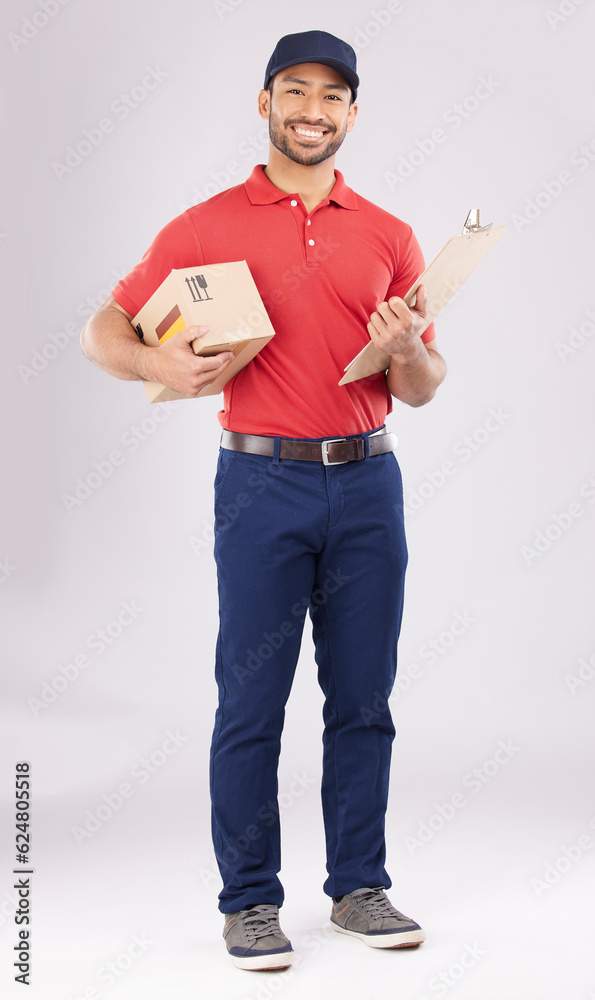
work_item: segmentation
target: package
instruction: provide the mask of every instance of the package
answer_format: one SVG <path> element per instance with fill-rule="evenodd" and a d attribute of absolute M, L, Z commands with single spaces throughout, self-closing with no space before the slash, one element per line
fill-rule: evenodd
<path fill-rule="evenodd" d="M 131 322 L 141 341 L 152 347 L 158 347 L 178 332 L 194 325 L 209 326 L 209 332 L 190 343 L 197 356 L 210 356 L 226 351 L 233 351 L 234 357 L 225 370 L 203 386 L 198 396 L 214 395 L 221 392 L 225 384 L 241 370 L 274 336 L 274 330 L 246 262 L 239 261 L 180 269 L 173 269 Z M 192 398 L 156 382 L 144 381 L 148 398 L 151 403 L 188 398 Z"/>

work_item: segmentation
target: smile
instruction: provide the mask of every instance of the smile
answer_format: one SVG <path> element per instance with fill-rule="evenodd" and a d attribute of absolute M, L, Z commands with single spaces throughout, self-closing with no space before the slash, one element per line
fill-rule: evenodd
<path fill-rule="evenodd" d="M 310 142 L 318 140 L 328 134 L 328 129 L 316 129 L 299 125 L 291 126 L 292 131 L 302 139 Z"/>

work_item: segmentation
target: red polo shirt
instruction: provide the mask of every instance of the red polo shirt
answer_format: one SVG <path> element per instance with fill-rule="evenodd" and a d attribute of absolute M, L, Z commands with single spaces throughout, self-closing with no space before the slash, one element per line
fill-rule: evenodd
<path fill-rule="evenodd" d="M 274 327 L 276 336 L 224 387 L 223 408 L 218 415 L 221 426 L 233 431 L 290 437 L 327 437 L 353 434 L 381 426 L 393 405 L 383 372 L 339 387 L 344 368 L 369 340 L 367 322 L 379 303 L 394 295 L 403 296 L 425 267 L 421 252 L 410 226 L 348 189 L 339 170 L 331 194 L 309 214 L 298 194 L 287 194 L 273 186 L 259 164 L 245 182 L 187 210 L 162 228 L 138 265 L 113 288 L 112 295 L 123 308 L 134 316 L 172 269 L 246 259 Z M 434 337 L 433 324 L 422 336 L 425 343 Z"/>

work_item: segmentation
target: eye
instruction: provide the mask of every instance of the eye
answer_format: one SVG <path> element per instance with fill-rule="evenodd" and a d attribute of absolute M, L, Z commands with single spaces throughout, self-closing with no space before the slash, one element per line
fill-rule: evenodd
<path fill-rule="evenodd" d="M 303 92 L 297 88 L 293 88 L 288 91 L 288 93 L 302 94 Z"/>

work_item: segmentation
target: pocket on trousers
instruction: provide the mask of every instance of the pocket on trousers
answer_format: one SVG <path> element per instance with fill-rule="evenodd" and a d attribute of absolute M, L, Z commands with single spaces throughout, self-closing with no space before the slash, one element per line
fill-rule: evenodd
<path fill-rule="evenodd" d="M 223 448 L 221 446 L 219 453 L 214 484 L 215 498 L 222 487 L 235 454 L 232 450 Z"/>
<path fill-rule="evenodd" d="M 390 463 L 393 467 L 395 481 L 393 499 L 394 508 L 402 518 L 403 515 L 404 499 L 402 476 L 399 464 L 394 452 L 390 452 L 389 455 L 391 461 Z"/>

